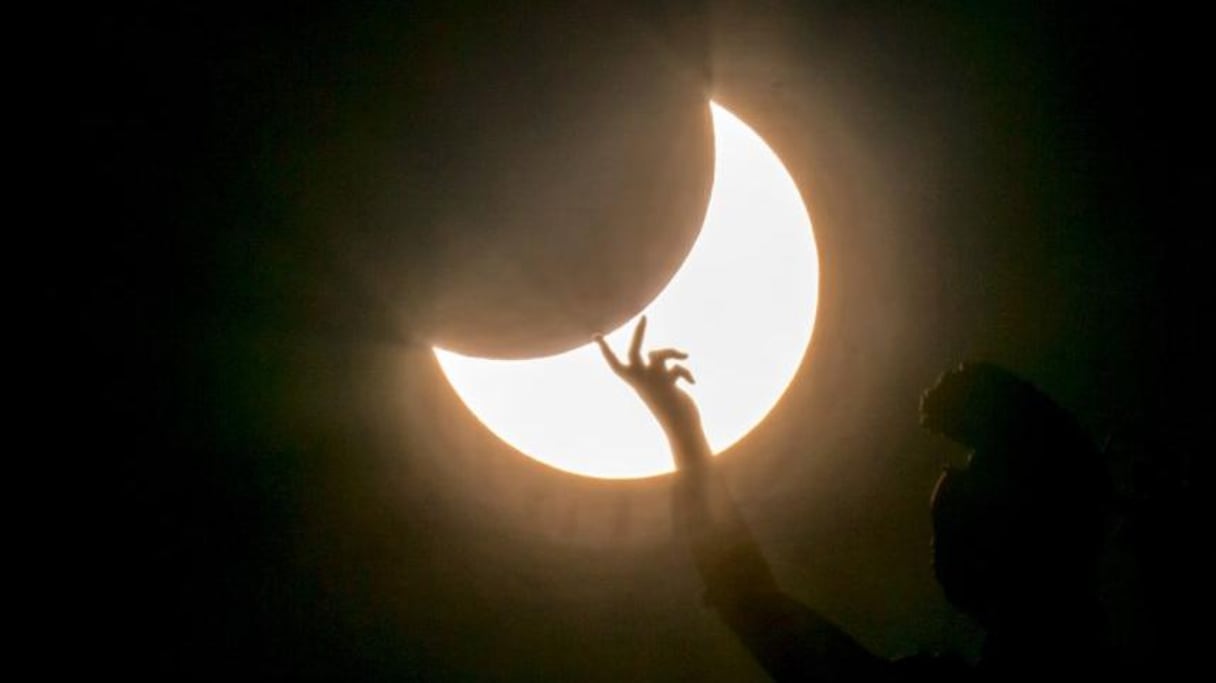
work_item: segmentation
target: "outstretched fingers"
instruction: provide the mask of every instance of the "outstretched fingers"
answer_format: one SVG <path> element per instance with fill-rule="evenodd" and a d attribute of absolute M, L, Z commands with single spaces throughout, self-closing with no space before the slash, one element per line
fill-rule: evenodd
<path fill-rule="evenodd" d="M 600 334 L 596 334 L 594 338 L 600 349 L 603 356 L 610 367 L 616 374 L 621 375 L 625 372 L 625 368 L 619 359 Z"/>
<path fill-rule="evenodd" d="M 683 378 L 690 384 L 695 384 L 696 382 L 691 373 L 686 367 L 677 364 L 672 366 L 666 370 L 667 376 L 671 379 L 672 383 L 676 382 L 679 378 Z"/>
<path fill-rule="evenodd" d="M 633 383 L 643 382 L 647 377 L 674 384 L 681 377 L 690 384 L 696 384 L 695 379 L 687 368 L 681 365 L 668 363 L 674 360 L 683 360 L 689 357 L 686 352 L 672 348 L 657 349 L 648 353 L 648 363 L 643 362 L 641 348 L 648 320 L 643 315 L 638 322 L 633 334 L 628 353 L 628 364 L 621 361 L 602 336 L 598 334 L 593 336 L 606 362 L 615 373 Z"/>
<path fill-rule="evenodd" d="M 656 369 L 665 371 L 667 369 L 666 362 L 673 359 L 682 360 L 687 358 L 688 354 L 677 349 L 671 348 L 663 348 L 665 349 L 654 350 L 649 353 L 649 362 L 651 367 Z"/>
<path fill-rule="evenodd" d="M 647 318 L 643 315 L 635 328 L 631 343 L 629 350 L 629 360 L 633 368 L 641 368 L 643 365 L 641 354 L 641 348 L 647 324 Z"/>

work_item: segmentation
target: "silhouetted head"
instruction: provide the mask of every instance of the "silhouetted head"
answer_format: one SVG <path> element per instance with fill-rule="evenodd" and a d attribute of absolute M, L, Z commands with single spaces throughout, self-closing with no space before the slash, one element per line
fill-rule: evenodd
<path fill-rule="evenodd" d="M 1068 418 L 1052 401 L 1027 382 L 998 366 L 986 363 L 966 363 L 941 375 L 936 384 L 923 395 L 921 403 L 921 425 L 971 448 L 1001 447 L 1011 439 L 1017 440 L 1020 431 L 1030 426 L 1056 428 L 1055 422 Z"/>
<path fill-rule="evenodd" d="M 965 468 L 949 468 L 939 480 L 932 499 L 934 571 L 947 596 L 958 607 L 989 627 L 1012 612 L 1085 589 L 1100 546 L 1108 482 L 1104 467 L 1087 436 L 1071 416 L 1031 384 L 992 364 L 970 363 L 944 374 L 921 400 L 921 425 L 973 449 Z"/>

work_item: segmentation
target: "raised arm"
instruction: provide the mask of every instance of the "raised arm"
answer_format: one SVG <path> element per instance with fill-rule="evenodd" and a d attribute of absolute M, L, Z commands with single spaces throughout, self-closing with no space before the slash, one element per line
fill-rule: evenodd
<path fill-rule="evenodd" d="M 687 354 L 674 349 L 653 350 L 644 362 L 641 348 L 647 322 L 644 316 L 635 328 L 626 362 L 622 362 L 600 336 L 595 337 L 610 368 L 636 390 L 666 432 L 678 472 L 674 494 L 676 524 L 688 541 L 694 562 L 706 588 L 706 599 L 770 675 L 777 680 L 871 680 L 880 675 L 883 663 L 815 612 L 781 592 L 766 561 L 723 482 L 712 466 L 712 453 L 702 427 L 700 415 L 691 397 L 676 383 L 681 379 L 694 383 L 690 370 L 672 361 L 687 359 Z"/>
<path fill-rule="evenodd" d="M 777 591 L 770 571 L 731 497 L 712 466 L 712 453 L 702 427 L 699 412 L 692 398 L 676 384 L 681 378 L 690 383 L 696 382 L 687 368 L 671 362 L 688 358 L 686 353 L 673 349 L 659 349 L 647 353 L 648 362 L 643 360 L 641 349 L 647 322 L 643 316 L 634 331 L 626 363 L 621 362 L 600 336 L 596 339 L 610 368 L 635 389 L 657 419 L 667 436 L 679 474 L 675 489 L 675 515 L 679 529 L 688 539 L 697 568 L 706 584 L 708 601 L 716 607 L 737 602 L 747 596 Z"/>
<path fill-rule="evenodd" d="M 643 361 L 641 350 L 647 322 L 643 316 L 635 329 L 628 353 L 628 363 L 622 363 L 600 335 L 595 338 L 607 362 L 613 371 L 633 387 L 659 422 L 668 438 L 677 468 L 681 471 L 700 471 L 709 466 L 712 453 L 704 434 L 699 413 L 691 397 L 676 384 L 681 378 L 690 383 L 696 383 L 691 373 L 686 367 L 670 362 L 687 358 L 687 353 L 671 348 L 649 351 L 648 362 Z"/>

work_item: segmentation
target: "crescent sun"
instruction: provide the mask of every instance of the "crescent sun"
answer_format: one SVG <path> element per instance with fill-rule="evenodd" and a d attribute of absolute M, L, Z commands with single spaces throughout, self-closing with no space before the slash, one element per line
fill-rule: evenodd
<path fill-rule="evenodd" d="M 648 315 L 648 346 L 672 346 L 686 350 L 697 384 L 684 386 L 700 407 L 706 434 L 715 454 L 727 449 L 755 428 L 779 401 L 802 363 L 811 339 L 818 298 L 818 256 L 809 216 L 797 186 L 778 157 L 759 135 L 722 106 L 711 102 L 715 150 L 714 179 L 706 215 L 697 241 L 667 285 L 642 312 L 604 337 L 614 348 L 623 349 L 638 317 Z M 443 372 L 463 403 L 491 432 L 522 453 L 555 468 L 580 475 L 616 479 L 648 477 L 672 472 L 674 467 L 664 434 L 639 398 L 606 365 L 594 343 L 589 343 L 556 355 L 522 360 L 502 360 L 465 356 L 436 347 L 434 351 Z"/>

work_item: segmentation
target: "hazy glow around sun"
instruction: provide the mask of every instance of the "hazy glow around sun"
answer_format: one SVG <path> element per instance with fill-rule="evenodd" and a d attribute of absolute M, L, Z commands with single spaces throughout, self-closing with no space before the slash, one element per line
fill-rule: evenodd
<path fill-rule="evenodd" d="M 731 446 L 759 424 L 782 396 L 800 365 L 811 338 L 818 296 L 818 258 L 808 214 L 796 185 L 777 156 L 758 135 L 727 110 L 711 102 L 715 147 L 714 182 L 701 234 L 685 262 L 652 303 L 622 327 L 605 335 L 622 358 L 638 316 L 648 315 L 646 348 L 677 347 L 691 354 L 686 362 L 698 384 L 685 387 L 700 407 L 707 436 L 715 454 Z M 460 398 L 488 429 L 522 453 L 561 470 L 601 478 L 639 478 L 671 472 L 673 464 L 664 435 L 639 398 L 605 364 L 596 346 L 589 343 L 558 355 L 522 360 L 499 360 L 471 357 L 435 348 L 439 364 Z"/>

